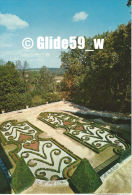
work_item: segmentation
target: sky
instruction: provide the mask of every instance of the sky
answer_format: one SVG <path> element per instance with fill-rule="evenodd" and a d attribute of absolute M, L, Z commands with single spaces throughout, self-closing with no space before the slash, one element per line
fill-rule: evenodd
<path fill-rule="evenodd" d="M 112 31 L 116 29 L 120 24 L 127 24 L 130 19 L 130 8 L 126 7 L 127 0 L 0 0 L 0 59 L 3 59 L 5 61 L 14 61 L 19 60 L 23 61 L 27 60 L 30 65 L 30 68 L 39 68 L 45 65 L 50 68 L 59 68 L 61 64 L 60 55 L 62 50 L 49 49 L 45 49 L 41 50 L 37 49 L 36 44 L 36 40 L 38 36 L 53 36 L 55 39 L 58 35 L 62 38 L 67 38 L 67 39 L 71 36 L 82 36 L 91 37 L 97 34 L 100 34 L 107 31 Z M 24 49 L 22 46 L 22 40 L 27 37 L 32 38 L 34 42 L 34 46 L 30 49 Z"/>

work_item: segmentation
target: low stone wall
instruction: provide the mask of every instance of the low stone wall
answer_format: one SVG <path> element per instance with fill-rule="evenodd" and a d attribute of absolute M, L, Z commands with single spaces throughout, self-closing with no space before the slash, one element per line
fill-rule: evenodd
<path fill-rule="evenodd" d="M 67 180 L 60 180 L 52 181 L 48 181 L 40 180 L 36 179 L 34 183 L 34 184 L 38 184 L 48 186 L 68 186 L 69 184 Z"/>
<path fill-rule="evenodd" d="M 111 176 L 109 175 L 113 173 L 113 172 L 119 170 L 117 169 L 121 169 L 119 168 L 125 164 L 125 163 L 131 159 L 132 159 L 132 156 L 129 156 L 129 157 L 120 163 L 115 164 L 115 165 L 106 172 L 100 177 L 103 183 L 105 179 L 109 177 L 107 176 Z"/>
<path fill-rule="evenodd" d="M 81 114 L 87 115 L 91 115 L 99 117 L 103 117 L 117 119 L 126 120 L 130 120 L 131 118 L 131 116 L 129 115 L 124 114 L 119 112 L 115 112 L 99 111 L 90 109 L 84 106 L 81 106 L 68 101 L 65 101 L 65 103 L 68 103 L 77 108 L 81 111 L 78 112 Z"/>

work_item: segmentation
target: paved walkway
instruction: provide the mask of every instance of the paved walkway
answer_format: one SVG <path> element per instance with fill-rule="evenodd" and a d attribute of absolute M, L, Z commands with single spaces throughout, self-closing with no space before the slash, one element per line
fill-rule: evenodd
<path fill-rule="evenodd" d="M 108 176 L 104 181 L 104 183 L 99 187 L 95 193 L 96 194 L 104 194 L 109 193 L 114 194 L 118 193 L 119 194 L 124 193 L 122 194 L 132 193 L 131 185 L 132 163 L 132 156 L 131 156 L 125 160 L 121 163 L 120 164 L 118 169 L 117 169 L 109 175 Z"/>
<path fill-rule="evenodd" d="M 95 167 L 109 158 L 113 155 L 114 155 L 112 147 L 107 148 L 107 149 L 99 154 L 95 153 L 95 152 L 69 137 L 63 134 L 63 132 L 66 130 L 62 129 L 55 129 L 51 127 L 43 122 L 37 119 L 37 118 L 41 112 L 54 112 L 79 111 L 83 111 L 83 107 L 82 109 L 77 108 L 79 107 L 67 102 L 65 102 L 61 101 L 59 102 L 58 102 L 30 108 L 19 111 L 15 111 L 7 113 L 1 114 L 0 117 L 0 123 L 1 123 L 8 120 L 15 120 L 22 121 L 27 120 L 35 126 L 45 132 L 44 134 L 41 134 L 41 137 L 44 138 L 48 136 L 53 138 L 61 144 L 73 152 L 73 153 L 82 158 L 86 158 L 89 160 L 93 167 Z"/>

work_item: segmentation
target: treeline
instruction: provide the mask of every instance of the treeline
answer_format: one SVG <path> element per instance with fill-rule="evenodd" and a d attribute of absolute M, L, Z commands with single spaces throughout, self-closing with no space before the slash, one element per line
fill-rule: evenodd
<path fill-rule="evenodd" d="M 54 74 L 51 73 L 49 69 L 45 67 L 45 66 L 40 69 L 40 71 L 26 71 L 29 66 L 27 62 L 25 61 L 23 65 L 20 61 L 16 61 L 15 65 L 14 63 L 9 61 L 7 63 L 0 65 L 0 111 L 1 113 L 3 109 L 6 112 L 12 111 L 25 108 L 27 106 L 25 105 L 31 106 L 35 106 L 43 104 L 47 102 L 59 101 L 61 98 L 59 90 L 60 90 L 59 83 L 58 85 L 55 81 Z"/>
<path fill-rule="evenodd" d="M 69 49 L 68 52 L 62 52 L 61 57 L 62 65 L 66 70 L 62 84 L 63 97 L 73 102 L 93 109 L 100 110 L 129 113 L 130 112 L 131 96 L 131 24 L 129 23 L 126 25 L 120 25 L 116 31 L 112 32 L 107 32 L 100 35 L 97 35 L 91 38 L 86 38 L 86 49 L 93 49 L 93 38 L 104 38 L 104 49 L 100 50 L 96 50 L 93 52 L 85 52 L 85 50 L 74 49 L 74 50 Z"/>
<path fill-rule="evenodd" d="M 28 71 L 29 65 L 26 61 L 23 63 L 18 60 L 15 64 L 11 61 L 6 63 L 0 60 L 0 111 L 5 110 L 6 112 L 21 109 L 26 107 L 26 105 L 35 106 L 43 104 L 47 102 L 52 102 L 61 100 L 64 96 L 65 99 L 86 107 L 98 110 L 130 113 L 131 95 L 131 44 L 131 24 L 129 23 L 126 25 L 121 25 L 113 32 L 107 32 L 100 35 L 97 35 L 91 38 L 86 38 L 86 49 L 93 49 L 93 38 L 104 38 L 104 49 L 91 52 L 85 52 L 85 50 L 76 49 L 72 50 L 70 49 L 66 52 L 61 52 L 61 66 L 65 69 L 64 78 L 61 84 L 56 82 L 55 76 L 47 67 L 43 67 L 38 71 Z"/>

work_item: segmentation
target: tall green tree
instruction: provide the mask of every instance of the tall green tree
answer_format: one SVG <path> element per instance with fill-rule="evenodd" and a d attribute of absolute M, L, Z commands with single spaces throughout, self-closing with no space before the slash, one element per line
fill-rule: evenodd
<path fill-rule="evenodd" d="M 43 66 L 40 70 L 40 74 L 38 80 L 36 88 L 37 92 L 37 93 L 42 95 L 48 92 L 52 92 L 54 89 L 54 79 L 53 75 L 48 68 L 45 67 L 47 66 Z"/>
<path fill-rule="evenodd" d="M 131 6 L 131 0 L 128 0 L 127 5 L 127 6 Z"/>
<path fill-rule="evenodd" d="M 104 48 L 101 50 L 96 50 L 93 52 L 85 52 L 85 50 L 74 49 L 74 50 L 69 49 L 68 52 L 62 52 L 61 57 L 62 65 L 66 70 L 62 84 L 63 95 L 64 94 L 66 98 L 76 103 L 87 106 L 94 109 L 101 110 L 113 111 L 130 112 L 130 97 L 131 69 L 131 65 L 130 61 L 131 57 L 130 45 L 131 41 L 131 25 L 129 22 L 128 25 L 120 25 L 116 31 L 112 32 L 107 32 L 100 35 L 97 35 L 91 38 L 86 38 L 86 49 L 93 49 L 93 38 L 104 38 Z"/>
<path fill-rule="evenodd" d="M 6 111 L 11 111 L 20 109 L 25 108 L 26 104 L 29 104 L 30 100 L 29 100 L 25 91 L 25 86 L 23 81 L 20 76 L 19 72 L 17 71 L 15 65 L 11 62 L 9 62 L 2 66 L 0 66 L 0 112 L 3 108 Z"/>

